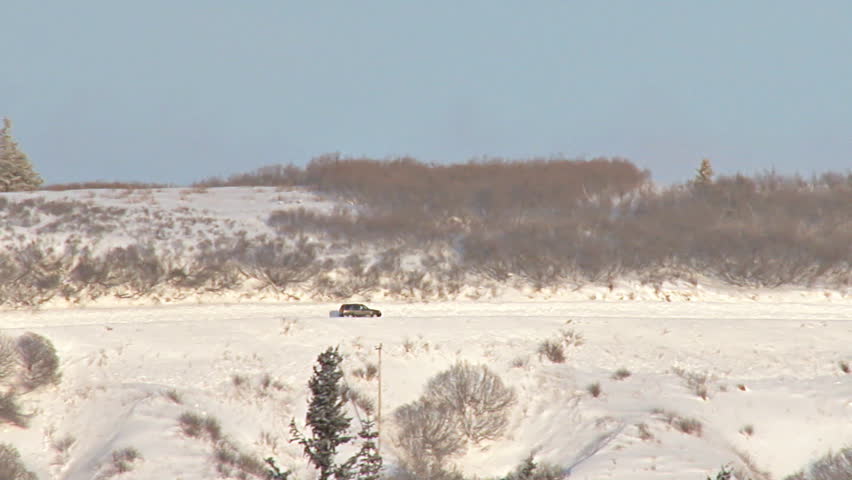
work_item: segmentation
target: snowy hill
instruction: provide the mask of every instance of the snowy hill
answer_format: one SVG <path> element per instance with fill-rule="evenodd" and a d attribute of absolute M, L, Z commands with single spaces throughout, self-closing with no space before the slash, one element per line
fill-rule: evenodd
<path fill-rule="evenodd" d="M 52 341 L 60 361 L 61 382 L 16 397 L 27 418 L 26 427 L 0 422 L 0 444 L 10 444 L 20 452 L 22 463 L 41 479 L 88 480 L 97 478 L 152 479 L 156 478 L 209 479 L 230 471 L 231 478 L 240 478 L 239 462 L 229 464 L 222 448 L 257 459 L 271 456 L 302 479 L 313 475 L 297 445 L 289 443 L 289 420 L 304 426 L 308 378 L 317 355 L 331 345 L 340 347 L 347 384 L 367 403 L 378 400 L 378 381 L 362 372 L 378 362 L 376 346 L 382 345 L 382 453 L 390 470 L 402 453 L 395 441 L 394 410 L 419 398 L 428 379 L 461 361 L 487 366 L 517 393 L 502 437 L 470 445 L 447 460 L 467 477 L 494 478 L 507 474 L 528 456 L 560 467 L 574 479 L 628 478 L 638 480 L 703 479 L 727 463 L 755 479 L 785 478 L 824 454 L 852 445 L 852 298 L 847 291 L 819 289 L 732 289 L 710 283 L 651 285 L 625 279 L 614 285 L 543 291 L 470 285 L 454 299 L 426 302 L 393 298 L 378 292 L 356 298 L 384 311 L 381 318 L 340 318 L 332 314 L 347 298 L 312 298 L 273 290 L 221 292 L 180 297 L 166 291 L 126 300 L 105 295 L 76 305 L 56 296 L 35 309 L 0 310 L 0 334 L 12 340 L 31 331 Z M 301 190 L 227 188 L 202 190 L 36 192 L 4 195 L 9 201 L 56 202 L 53 214 L 27 215 L 5 208 L 4 245 L 38 240 L 59 247 L 75 236 L 81 246 L 106 249 L 145 237 L 181 244 L 187 253 L 199 240 L 244 231 L 249 238 L 270 233 L 266 220 L 272 212 L 289 208 L 333 209 L 340 206 Z M 107 208 L 125 209 L 113 230 L 85 229 L 87 219 Z M 189 434 L 184 427 L 189 418 L 206 418 L 219 434 Z M 562 346 L 565 361 L 550 359 L 541 348 L 547 341 Z"/>

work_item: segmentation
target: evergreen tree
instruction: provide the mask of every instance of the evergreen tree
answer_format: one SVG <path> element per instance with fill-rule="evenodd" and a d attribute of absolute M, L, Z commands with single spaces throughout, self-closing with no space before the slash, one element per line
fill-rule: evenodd
<path fill-rule="evenodd" d="M 374 427 L 374 422 L 369 419 L 365 419 L 361 432 L 359 432 L 359 436 L 362 441 L 360 451 L 350 459 L 355 461 L 355 474 L 354 478 L 358 480 L 379 480 L 383 465 L 383 461 L 377 446 L 378 433 Z"/>
<path fill-rule="evenodd" d="M 0 130 L 0 191 L 4 192 L 30 190 L 38 188 L 43 182 L 41 178 L 33 169 L 27 157 L 18 147 L 11 135 L 11 121 L 4 117 L 3 126 Z"/>
<path fill-rule="evenodd" d="M 555 465 L 549 464 L 541 465 L 535 462 L 531 453 L 515 470 L 499 480 L 562 480 L 570 477 L 570 473 Z"/>
<path fill-rule="evenodd" d="M 697 185 L 707 185 L 712 183 L 712 178 L 714 174 L 711 164 L 708 158 L 703 159 L 695 177 L 694 182 Z"/>
<path fill-rule="evenodd" d="M 270 469 L 267 472 L 267 478 L 270 480 L 288 480 L 292 472 L 290 470 L 282 471 L 280 469 L 277 465 L 272 457 L 269 457 L 264 460 L 269 465 Z"/>
<path fill-rule="evenodd" d="M 342 359 L 336 348 L 330 348 L 318 356 L 317 363 L 313 369 L 314 373 L 308 384 L 311 394 L 305 422 L 313 434 L 308 438 L 299 432 L 293 419 L 290 426 L 293 440 L 303 446 L 305 454 L 313 465 L 320 471 L 319 480 L 327 480 L 333 475 L 340 480 L 341 474 L 345 474 L 335 461 L 338 446 L 349 442 L 353 437 L 346 435 L 352 421 L 344 412 L 346 402 L 340 381 L 344 375 L 340 366 Z"/>
<path fill-rule="evenodd" d="M 716 474 L 715 480 L 731 480 L 733 473 L 730 466 L 726 465 L 721 468 L 721 470 Z M 706 480 L 714 480 L 714 479 L 708 476 Z"/>
<path fill-rule="evenodd" d="M 336 348 L 330 348 L 318 356 L 316 364 L 313 369 L 313 375 L 308 384 L 310 393 L 306 422 L 311 431 L 311 436 L 307 437 L 298 430 L 294 419 L 290 424 L 292 441 L 302 445 L 305 455 L 319 471 L 319 480 L 327 480 L 333 477 L 336 480 L 379 480 L 382 467 L 382 459 L 378 450 L 377 441 L 378 435 L 373 421 L 368 418 L 362 424 L 362 428 L 358 435 L 361 445 L 359 450 L 342 464 L 336 464 L 337 447 L 352 441 L 353 437 L 347 434 L 352 420 L 345 413 L 346 400 L 345 387 L 341 382 L 343 378 L 343 372 L 340 366 L 342 359 Z M 266 462 L 271 468 L 268 472 L 269 479 L 286 480 L 292 472 L 288 470 L 283 472 L 276 466 L 273 458 L 267 458 Z"/>

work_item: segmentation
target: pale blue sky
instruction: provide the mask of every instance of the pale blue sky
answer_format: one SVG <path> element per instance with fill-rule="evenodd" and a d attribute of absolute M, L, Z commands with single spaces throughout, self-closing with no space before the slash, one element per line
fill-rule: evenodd
<path fill-rule="evenodd" d="M 689 179 L 703 157 L 710 157 L 718 173 L 775 171 L 806 174 L 852 169 L 852 1 L 663 1 L 645 0 L 425 1 L 145 0 L 0 0 L 0 114 L 14 120 L 13 134 L 48 183 L 94 180 L 120 180 L 185 184 L 214 175 L 225 176 L 276 163 L 303 165 L 313 157 L 328 152 L 379 158 L 407 154 L 429 163 L 459 162 L 484 155 L 517 158 L 560 154 L 573 158 L 620 155 L 652 171 L 654 180 L 664 183 Z"/>

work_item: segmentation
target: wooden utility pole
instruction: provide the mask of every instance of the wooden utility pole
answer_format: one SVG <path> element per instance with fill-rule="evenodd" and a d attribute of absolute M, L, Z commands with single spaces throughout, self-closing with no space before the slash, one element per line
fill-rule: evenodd
<path fill-rule="evenodd" d="M 381 447 L 381 427 L 382 401 L 382 345 L 381 343 L 375 348 L 378 352 L 378 376 L 377 374 L 378 384 L 377 409 L 377 450 L 380 455 Z"/>

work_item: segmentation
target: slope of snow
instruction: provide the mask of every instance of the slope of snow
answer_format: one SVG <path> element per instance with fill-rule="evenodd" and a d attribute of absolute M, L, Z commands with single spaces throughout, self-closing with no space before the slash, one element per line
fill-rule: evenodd
<path fill-rule="evenodd" d="M 30 330 L 52 339 L 62 362 L 63 380 L 59 385 L 23 396 L 22 403 L 35 414 L 28 429 L 0 425 L 0 442 L 15 444 L 27 465 L 43 479 L 84 480 L 109 472 L 112 451 L 134 447 L 144 458 L 123 479 L 169 478 L 200 479 L 216 475 L 210 444 L 182 434 L 177 418 L 188 411 L 218 419 L 226 436 L 243 451 L 261 457 L 270 456 L 304 474 L 306 461 L 288 440 L 288 421 L 304 422 L 306 386 L 315 357 L 328 346 L 340 346 L 349 385 L 375 398 L 377 382 L 355 377 L 350 372 L 378 359 L 375 346 L 383 345 L 383 451 L 389 464 L 394 462 L 392 411 L 419 396 L 426 381 L 458 360 L 487 365 L 517 391 L 518 399 L 506 437 L 470 448 L 454 461 L 465 473 L 482 477 L 505 474 L 532 451 L 538 459 L 571 468 L 572 478 L 702 479 L 723 464 L 744 459 L 777 478 L 801 468 L 810 460 L 852 442 L 852 375 L 843 374 L 837 362 L 852 360 L 852 305 L 848 302 L 783 302 L 664 302 L 536 301 L 514 302 L 381 303 L 385 316 L 371 320 L 331 317 L 336 303 L 269 303 L 67 309 L 2 312 L 3 334 L 13 337 Z M 568 347 L 566 363 L 555 364 L 537 355 L 537 345 L 566 331 L 582 336 L 582 344 Z M 666 414 L 701 421 L 702 436 L 684 434 L 667 422 Z M 707 374 L 708 398 L 703 400 L 687 386 L 683 373 Z M 76 440 L 63 458 L 52 445 L 68 437 Z M 594 399 L 585 387 L 599 381 L 602 394 Z M 632 374 L 619 381 L 611 377 L 621 367 Z M 175 403 L 164 393 L 175 391 L 183 403 Z M 273 380 L 271 387 L 262 387 L 265 374 Z M 752 435 L 741 432 L 750 424 Z"/>
<path fill-rule="evenodd" d="M 295 469 L 298 478 L 312 478 L 298 447 L 288 442 L 291 418 L 303 426 L 308 378 L 317 355 L 330 346 L 340 346 L 348 386 L 377 401 L 377 381 L 355 376 L 354 371 L 378 360 L 376 347 L 382 345 L 382 451 L 389 466 L 397 460 L 392 411 L 418 398 L 428 379 L 460 360 L 486 365 L 517 392 L 509 429 L 502 439 L 471 446 L 451 461 L 470 477 L 486 478 L 506 474 L 528 455 L 566 468 L 574 479 L 630 478 L 636 480 L 703 479 L 728 463 L 744 467 L 755 478 L 782 478 L 831 450 L 852 445 L 852 376 L 841 371 L 840 362 L 852 363 L 852 296 L 849 291 L 795 288 L 752 290 L 729 288 L 704 278 L 698 285 L 677 282 L 653 286 L 626 277 L 614 285 L 539 291 L 469 287 L 454 301 L 415 303 L 374 296 L 369 303 L 385 312 L 377 319 L 338 318 L 332 314 L 342 302 L 324 303 L 266 294 L 245 298 L 245 292 L 190 297 L 177 302 L 165 298 L 128 301 L 103 297 L 83 308 L 53 302 L 38 310 L 0 310 L 0 333 L 13 338 L 29 330 L 45 336 L 57 347 L 63 378 L 60 384 L 20 396 L 24 409 L 32 414 L 28 429 L 0 423 L 0 443 L 13 444 L 40 479 L 87 480 L 117 475 L 113 454 L 131 447 L 142 456 L 121 479 L 210 479 L 218 476 L 212 441 L 185 435 L 178 419 L 187 412 L 216 419 L 229 443 L 255 458 L 275 457 L 279 465 Z M 253 236 L 271 232 L 265 221 L 274 210 L 300 207 L 327 211 L 340 206 L 301 190 L 265 188 L 173 189 L 137 191 L 111 190 L 4 194 L 10 201 L 38 198 L 128 209 L 123 223 L 107 236 L 82 238 L 95 249 L 159 237 L 190 242 L 224 233 L 248 232 Z M 60 245 L 76 232 L 73 224 L 46 229 L 53 219 L 45 217 L 36 224 L 6 222 L 2 240 L 5 244 L 37 238 Z M 554 363 L 536 353 L 543 340 L 581 339 L 567 348 L 566 362 Z M 682 419 L 701 423 L 701 435 L 685 433 L 677 428 Z M 602 394 L 593 397 L 587 387 L 598 383 Z M 707 390 L 703 399 L 694 384 L 700 380 Z M 620 368 L 630 373 L 621 380 L 612 377 Z"/>
<path fill-rule="evenodd" d="M 60 247 L 71 237 L 79 239 L 95 253 L 114 247 L 135 243 L 157 245 L 167 243 L 173 251 L 176 244 L 187 242 L 184 249 L 205 239 L 245 232 L 251 237 L 273 233 L 266 223 L 271 212 L 304 208 L 312 211 L 329 213 L 338 204 L 299 188 L 251 187 L 224 187 L 209 189 L 175 187 L 152 189 L 108 189 L 1 193 L 2 197 L 16 203 L 40 201 L 54 203 L 55 209 L 40 209 L 57 212 L 53 214 L 25 215 L 9 218 L 12 214 L 0 209 L 0 218 L 5 228 L 0 231 L 0 240 L 7 244 L 31 240 L 35 234 L 41 242 L 52 241 L 53 245 Z M 109 220 L 99 219 L 96 223 L 109 227 L 108 233 L 101 228 L 86 229 L 92 213 L 84 207 L 120 210 L 120 215 L 109 215 Z M 40 210 L 35 206 L 30 206 L 31 211 Z"/>

